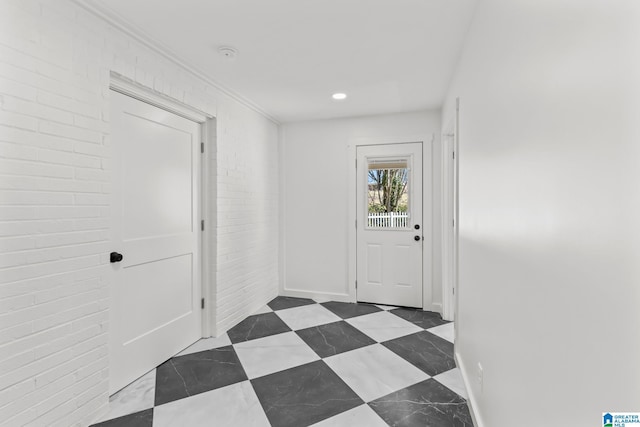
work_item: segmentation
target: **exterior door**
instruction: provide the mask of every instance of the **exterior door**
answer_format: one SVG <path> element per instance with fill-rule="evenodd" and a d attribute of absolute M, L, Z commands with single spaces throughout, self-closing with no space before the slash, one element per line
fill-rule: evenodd
<path fill-rule="evenodd" d="M 110 394 L 117 391 L 174 355 L 201 337 L 200 284 L 200 228 L 199 219 L 200 169 L 200 126 L 196 123 L 159 108 L 113 91 L 111 95 L 111 118 L 113 153 L 113 244 L 111 256 L 113 274 L 110 311 Z"/>
<path fill-rule="evenodd" d="M 423 308 L 423 284 L 422 175 L 422 143 L 357 146 L 357 201 L 356 205 L 357 215 L 356 230 L 357 250 L 356 272 L 357 278 L 357 300 L 363 302 Z"/>

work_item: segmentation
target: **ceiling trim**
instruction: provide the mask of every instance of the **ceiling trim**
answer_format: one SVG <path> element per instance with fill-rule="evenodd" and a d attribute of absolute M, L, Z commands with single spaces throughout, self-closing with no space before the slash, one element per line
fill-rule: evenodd
<path fill-rule="evenodd" d="M 278 125 L 282 124 L 281 123 L 255 103 L 223 85 L 211 78 L 205 73 L 199 69 L 193 66 L 173 51 L 162 44 L 155 41 L 147 34 L 121 16 L 97 4 L 92 0 L 71 0 L 77 5 L 98 17 L 151 50 L 188 72 L 205 83 L 212 86 L 224 94 L 246 106 Z"/>

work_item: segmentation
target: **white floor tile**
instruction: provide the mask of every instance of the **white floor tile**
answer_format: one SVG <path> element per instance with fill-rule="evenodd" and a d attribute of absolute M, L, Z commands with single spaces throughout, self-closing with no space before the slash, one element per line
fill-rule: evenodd
<path fill-rule="evenodd" d="M 156 370 L 154 369 L 138 379 L 109 398 L 109 411 L 101 421 L 108 420 L 154 407 L 155 394 Z"/>
<path fill-rule="evenodd" d="M 248 377 L 251 379 L 255 378 L 314 361 L 319 360 L 319 356 L 294 332 L 289 332 L 239 343 L 234 345 L 235 350 L 243 366 Z"/>
<path fill-rule="evenodd" d="M 207 338 L 201 339 L 181 352 L 175 356 L 180 356 L 221 347 L 231 345 L 231 341 L 226 333 L 218 337 Z"/>
<path fill-rule="evenodd" d="M 370 337 L 379 342 L 385 341 L 418 332 L 424 330 L 414 324 L 405 320 L 386 311 L 379 312 L 347 319 L 346 321 Z"/>
<path fill-rule="evenodd" d="M 427 331 L 444 339 L 454 344 L 454 335 L 455 337 L 454 328 L 454 322 L 446 324 L 427 329 Z"/>
<path fill-rule="evenodd" d="M 443 373 L 437 375 L 433 378 L 442 384 L 466 399 L 468 399 L 468 396 L 461 373 L 458 367 L 450 370 Z"/>
<path fill-rule="evenodd" d="M 318 304 L 314 304 L 276 311 L 276 313 L 292 330 L 298 330 L 339 321 L 342 319 L 329 310 Z"/>
<path fill-rule="evenodd" d="M 429 378 L 428 375 L 380 344 L 370 346 L 344 353 L 324 359 L 327 364 L 366 402 L 370 401 Z"/>
<path fill-rule="evenodd" d="M 254 312 L 253 315 L 268 313 L 274 311 L 268 306 L 266 305 L 262 307 Z"/>
<path fill-rule="evenodd" d="M 269 427 L 270 425 L 259 401 L 249 381 L 239 383 L 158 406 L 154 410 L 153 427 L 165 427 L 186 426 L 190 427 L 231 426 L 256 427 Z"/>
<path fill-rule="evenodd" d="M 347 426 L 352 427 L 388 427 L 388 424 L 383 421 L 369 406 L 365 404 L 320 422 L 312 425 L 311 427 L 343 427 Z"/>

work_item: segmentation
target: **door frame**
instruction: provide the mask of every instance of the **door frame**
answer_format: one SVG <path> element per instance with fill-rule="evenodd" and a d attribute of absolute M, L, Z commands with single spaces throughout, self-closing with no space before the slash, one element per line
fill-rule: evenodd
<path fill-rule="evenodd" d="M 419 135 L 415 136 L 374 138 L 351 138 L 347 147 L 348 177 L 347 205 L 348 209 L 348 268 L 347 277 L 349 301 L 357 302 L 356 284 L 357 272 L 357 239 L 356 226 L 357 212 L 356 208 L 357 198 L 357 172 L 356 163 L 358 146 L 387 145 L 418 142 L 422 143 L 423 179 L 423 216 L 422 220 L 424 241 L 431 242 L 423 245 L 423 256 L 422 260 L 423 276 L 423 292 L 422 309 L 431 311 L 435 309 L 432 303 L 433 263 L 433 195 L 433 163 L 432 163 L 434 135 Z"/>
<path fill-rule="evenodd" d="M 454 112 L 450 121 L 442 131 L 442 204 L 442 284 L 443 306 L 442 316 L 444 320 L 455 321 L 457 316 L 458 286 L 458 227 L 459 223 L 458 212 L 459 201 L 458 188 L 459 162 L 459 99 L 456 99 Z"/>
<path fill-rule="evenodd" d="M 216 242 L 215 217 L 216 191 L 214 169 L 210 165 L 209 159 L 216 156 L 204 154 L 215 153 L 216 139 L 216 120 L 215 116 L 162 94 L 112 71 L 110 77 L 109 89 L 185 118 L 199 124 L 200 128 L 201 149 L 200 180 L 200 193 L 199 216 L 204 225 L 208 224 L 212 226 L 205 226 L 200 235 L 200 277 L 201 297 L 205 301 L 204 307 L 201 311 L 201 334 L 203 338 L 212 336 L 217 332 L 213 323 L 215 316 L 215 268 L 216 250 L 212 242 Z"/>

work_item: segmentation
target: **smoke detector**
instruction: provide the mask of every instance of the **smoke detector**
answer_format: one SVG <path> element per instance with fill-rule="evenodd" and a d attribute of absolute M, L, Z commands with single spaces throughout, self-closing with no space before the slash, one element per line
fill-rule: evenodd
<path fill-rule="evenodd" d="M 222 46 L 218 48 L 218 53 L 228 60 L 234 60 L 237 56 L 238 52 L 235 48 L 228 46 Z"/>

